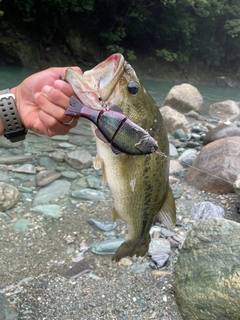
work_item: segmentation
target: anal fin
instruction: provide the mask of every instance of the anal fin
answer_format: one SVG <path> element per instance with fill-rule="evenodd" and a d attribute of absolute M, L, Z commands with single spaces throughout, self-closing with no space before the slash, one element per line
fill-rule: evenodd
<path fill-rule="evenodd" d="M 169 229 L 171 229 L 176 223 L 176 212 L 175 199 L 174 199 L 172 191 L 170 187 L 168 187 L 167 197 L 166 197 L 165 201 L 158 214 L 158 216 L 162 223 Z"/>

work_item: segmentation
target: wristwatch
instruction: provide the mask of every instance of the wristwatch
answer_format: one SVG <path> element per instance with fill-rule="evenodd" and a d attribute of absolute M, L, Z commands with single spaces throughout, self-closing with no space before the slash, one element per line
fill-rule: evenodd
<path fill-rule="evenodd" d="M 15 101 L 15 95 L 11 93 L 9 89 L 4 90 L 0 91 L 0 117 L 3 123 L 4 129 L 4 136 L 12 142 L 17 142 L 25 139 L 25 137 L 27 133 L 27 131 L 22 123 L 19 115 L 17 109 Z"/>

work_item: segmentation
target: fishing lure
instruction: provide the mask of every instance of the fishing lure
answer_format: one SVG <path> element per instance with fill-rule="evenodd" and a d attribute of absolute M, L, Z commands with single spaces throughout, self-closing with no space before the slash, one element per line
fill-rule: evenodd
<path fill-rule="evenodd" d="M 99 139 L 110 144 L 112 150 L 115 154 L 124 153 L 132 155 L 142 155 L 154 153 L 158 148 L 158 142 L 145 130 L 124 116 L 121 108 L 116 105 L 111 106 L 108 110 L 102 110 L 100 111 L 88 108 L 84 105 L 76 98 L 73 95 L 70 99 L 70 107 L 65 111 L 65 115 L 87 118 L 97 126 L 95 133 Z"/>

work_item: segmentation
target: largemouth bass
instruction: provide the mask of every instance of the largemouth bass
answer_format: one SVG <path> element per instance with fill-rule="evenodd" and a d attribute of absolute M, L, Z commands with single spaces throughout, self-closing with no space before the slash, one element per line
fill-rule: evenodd
<path fill-rule="evenodd" d="M 73 95 L 70 99 L 70 105 L 64 114 L 76 117 L 83 117 L 88 119 L 94 123 L 97 127 L 95 131 L 96 136 L 101 140 L 107 143 L 110 143 L 112 151 L 116 154 L 123 152 L 127 154 L 136 155 L 140 155 L 149 154 L 156 151 L 158 148 L 157 142 L 150 136 L 148 132 L 144 130 L 123 115 L 122 109 L 115 105 L 111 106 L 109 110 L 102 110 L 100 111 L 91 109 L 85 106 L 76 98 Z"/>
<path fill-rule="evenodd" d="M 134 70 L 121 54 L 114 54 L 92 69 L 81 75 L 70 68 L 66 70 L 65 79 L 71 86 L 81 102 L 88 107 L 98 110 L 108 109 L 111 105 L 116 105 L 121 108 L 125 116 L 148 132 L 158 143 L 158 151 L 151 154 L 138 156 L 125 154 L 115 154 L 111 149 L 110 145 L 105 143 L 96 136 L 97 154 L 95 161 L 95 168 L 102 168 L 103 177 L 107 181 L 114 200 L 113 217 L 114 221 L 119 218 L 127 222 L 128 232 L 127 239 L 118 249 L 111 259 L 118 261 L 125 256 L 142 256 L 147 252 L 150 240 L 149 231 L 153 223 L 155 216 L 158 216 L 164 225 L 170 229 L 175 223 L 176 217 L 175 201 L 169 183 L 169 145 L 166 131 L 161 114 L 156 104 L 139 80 Z"/>

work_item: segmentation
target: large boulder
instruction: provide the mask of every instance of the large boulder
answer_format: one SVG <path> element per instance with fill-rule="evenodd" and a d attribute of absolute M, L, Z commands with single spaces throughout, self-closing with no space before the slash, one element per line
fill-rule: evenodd
<path fill-rule="evenodd" d="M 191 185 L 200 190 L 205 190 L 203 191 L 219 194 L 230 193 L 234 193 L 233 184 L 237 176 L 240 172 L 240 137 L 228 137 L 221 139 L 217 140 L 203 147 L 193 164 L 193 167 L 189 168 L 186 175 L 186 181 Z"/>
<path fill-rule="evenodd" d="M 175 269 L 174 277 L 175 285 L 175 296 L 178 307 L 184 320 L 224 320 L 240 320 L 240 264 L 240 224 L 229 220 L 215 218 L 196 223 L 188 234 L 179 256 Z"/>
<path fill-rule="evenodd" d="M 160 111 L 163 117 L 164 123 L 168 132 L 170 133 L 174 133 L 177 129 L 184 129 L 182 130 L 186 133 L 188 133 L 192 130 L 190 130 L 190 126 L 184 115 L 175 110 L 168 106 L 164 106 L 160 108 Z"/>
<path fill-rule="evenodd" d="M 233 124 L 228 124 L 230 125 L 224 124 L 220 124 L 220 125 L 214 128 L 209 130 L 209 131 L 205 136 L 203 140 L 203 144 L 205 145 L 216 140 L 221 139 L 226 137 L 235 136 L 240 136 L 240 127 L 237 126 Z"/>
<path fill-rule="evenodd" d="M 230 119 L 235 116 L 239 115 L 240 111 L 239 107 L 237 103 L 237 102 L 230 100 L 226 100 L 226 101 L 215 103 L 211 105 L 210 105 L 208 113 L 213 117 L 218 117 L 224 120 L 226 120 Z"/>
<path fill-rule="evenodd" d="M 172 88 L 169 92 L 164 102 L 163 101 L 163 106 L 169 106 L 174 109 L 182 113 L 186 113 L 192 110 L 196 111 L 200 110 L 203 103 L 203 99 L 197 88 L 189 84 L 180 84 L 182 85 L 177 85 Z"/>

